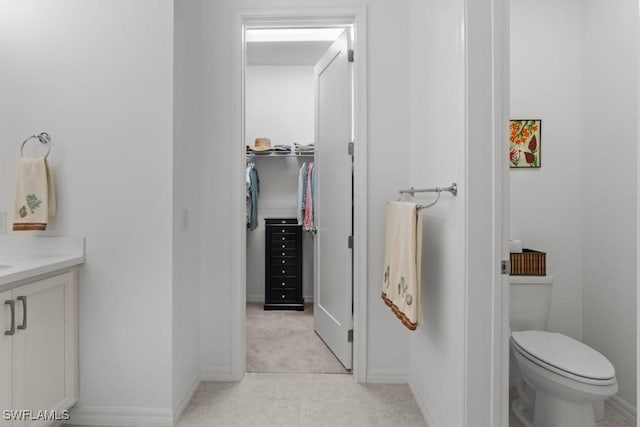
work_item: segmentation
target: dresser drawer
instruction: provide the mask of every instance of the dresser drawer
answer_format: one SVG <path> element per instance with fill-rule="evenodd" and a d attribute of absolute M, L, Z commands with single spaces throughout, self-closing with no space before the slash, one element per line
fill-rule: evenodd
<path fill-rule="evenodd" d="M 265 224 L 268 225 L 279 225 L 277 224 L 284 225 L 282 224 L 296 226 L 298 225 L 297 220 L 297 218 L 265 218 Z"/>
<path fill-rule="evenodd" d="M 297 289 L 297 277 L 271 277 L 270 280 L 270 290 L 291 289 Z"/>
<path fill-rule="evenodd" d="M 271 257 L 296 257 L 297 253 L 295 248 L 272 248 L 271 251 Z"/>
<path fill-rule="evenodd" d="M 285 276 L 293 277 L 297 277 L 297 265 L 287 265 L 281 266 L 275 265 L 277 266 L 271 266 L 271 277 L 287 277 Z"/>
<path fill-rule="evenodd" d="M 297 241 L 293 240 L 288 240 L 290 241 L 285 240 L 283 241 L 271 240 L 270 245 L 271 249 L 277 250 L 278 249 L 290 249 L 296 251 L 298 246 Z"/>
<path fill-rule="evenodd" d="M 274 268 L 278 269 L 276 268 L 283 266 L 293 266 L 297 265 L 297 261 L 296 257 L 272 257 L 271 260 L 271 264 Z"/>
<path fill-rule="evenodd" d="M 289 290 L 291 289 L 281 290 L 278 289 L 274 290 L 270 290 L 269 294 L 270 296 L 270 301 L 274 303 L 287 303 L 296 302 L 298 298 L 297 293 L 299 292 L 295 289 Z"/>
<path fill-rule="evenodd" d="M 296 240 L 296 234 L 294 233 L 272 233 L 271 236 L 271 242 L 295 242 Z"/>

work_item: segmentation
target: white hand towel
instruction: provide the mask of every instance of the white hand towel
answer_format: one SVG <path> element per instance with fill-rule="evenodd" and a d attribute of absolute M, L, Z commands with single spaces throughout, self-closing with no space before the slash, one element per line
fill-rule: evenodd
<path fill-rule="evenodd" d="M 400 320 L 404 326 L 411 330 L 416 330 L 420 314 L 421 254 L 422 250 L 422 222 L 416 204 L 407 202 L 388 202 L 386 210 L 386 230 L 382 298 Z"/>
<path fill-rule="evenodd" d="M 13 231 L 45 230 L 48 222 L 49 217 L 55 216 L 56 209 L 53 177 L 50 168 L 44 159 L 20 158 L 17 164 Z"/>

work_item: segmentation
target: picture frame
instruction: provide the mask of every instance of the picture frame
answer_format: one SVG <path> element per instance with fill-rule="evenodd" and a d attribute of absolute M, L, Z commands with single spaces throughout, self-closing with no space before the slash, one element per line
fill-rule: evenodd
<path fill-rule="evenodd" d="M 510 134 L 509 163 L 511 168 L 541 168 L 541 119 L 512 119 L 510 122 Z"/>

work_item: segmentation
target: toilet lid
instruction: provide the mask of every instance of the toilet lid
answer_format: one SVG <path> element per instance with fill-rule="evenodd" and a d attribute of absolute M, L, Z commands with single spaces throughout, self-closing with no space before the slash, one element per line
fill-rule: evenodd
<path fill-rule="evenodd" d="M 512 333 L 512 338 L 520 348 L 535 358 L 563 371 L 581 377 L 600 380 L 611 379 L 615 377 L 615 370 L 611 363 L 601 354 L 587 345 L 561 334 L 542 331 L 521 331 Z"/>

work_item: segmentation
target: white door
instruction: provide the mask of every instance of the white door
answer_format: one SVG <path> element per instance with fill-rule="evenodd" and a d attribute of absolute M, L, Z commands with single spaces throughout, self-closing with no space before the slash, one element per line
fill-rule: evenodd
<path fill-rule="evenodd" d="M 316 93 L 315 148 L 315 167 L 316 171 L 315 192 L 316 198 L 315 213 L 317 233 L 315 237 L 314 282 L 314 329 L 347 369 L 352 369 L 352 344 L 347 336 L 353 325 L 352 304 L 352 252 L 348 245 L 348 239 L 352 232 L 352 157 L 348 153 L 348 145 L 352 136 L 352 65 L 349 61 L 350 34 L 345 30 L 317 63 L 314 70 Z"/>

